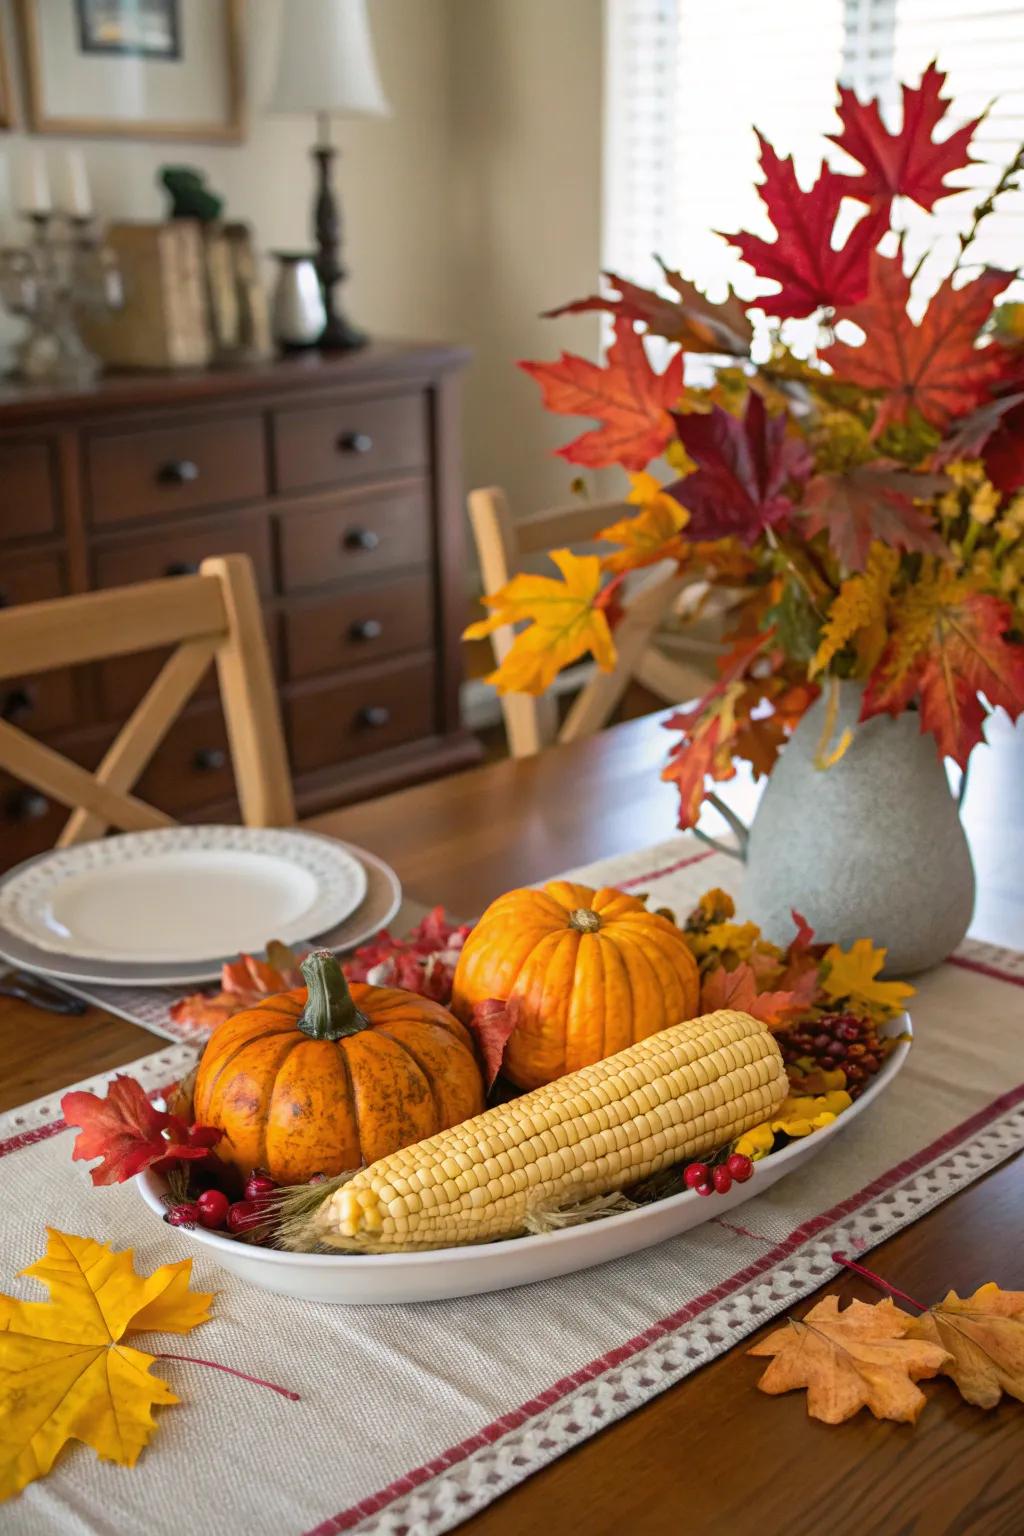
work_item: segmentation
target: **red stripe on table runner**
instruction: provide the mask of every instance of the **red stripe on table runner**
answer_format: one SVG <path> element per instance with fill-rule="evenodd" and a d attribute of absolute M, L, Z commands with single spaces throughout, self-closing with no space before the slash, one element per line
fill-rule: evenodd
<path fill-rule="evenodd" d="M 947 963 L 984 976 L 1017 986 L 1024 987 L 1024 974 L 1017 974 L 1002 970 L 985 962 L 954 954 L 948 958 Z"/>
<path fill-rule="evenodd" d="M 338 1536 L 417 1488 L 533 1419 L 588 1382 L 623 1363 L 666 1334 L 671 1333 L 770 1270 L 821 1231 L 872 1200 L 981 1129 L 995 1119 L 1024 1102 L 1024 1083 L 994 1101 L 841 1203 L 802 1224 L 768 1252 L 718 1286 L 593 1361 L 427 1462 L 346 1510 L 314 1527 L 304 1536 Z"/>
<path fill-rule="evenodd" d="M 49 1139 L 69 1128 L 65 1120 L 59 1119 L 27 1130 L 0 1141 L 0 1158 L 17 1151 Z M 166 1094 L 180 1079 L 175 1079 L 163 1086 L 150 1091 L 147 1096 L 151 1101 Z M 65 1089 L 65 1093 L 74 1089 Z"/>
<path fill-rule="evenodd" d="M 668 866 L 639 875 L 617 883 L 618 889 L 626 889 L 668 876 L 680 870 L 699 863 L 713 856 L 717 850 L 708 849 L 688 856 Z"/>

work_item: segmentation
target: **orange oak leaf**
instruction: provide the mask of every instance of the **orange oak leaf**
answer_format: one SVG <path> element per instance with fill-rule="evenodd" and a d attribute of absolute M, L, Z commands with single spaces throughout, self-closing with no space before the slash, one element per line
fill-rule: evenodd
<path fill-rule="evenodd" d="M 562 574 L 562 579 L 521 573 L 483 602 L 494 611 L 487 619 L 470 625 L 464 632 L 463 639 L 481 638 L 506 625 L 528 620 L 528 626 L 519 632 L 497 670 L 486 678 L 500 693 L 519 692 L 537 695 L 545 692 L 561 669 L 586 654 L 592 654 L 600 667 L 608 672 L 615 666 L 616 654 L 607 613 L 607 587 L 602 594 L 601 562 L 597 556 L 577 556 L 565 549 L 552 551 L 550 557 Z"/>
<path fill-rule="evenodd" d="M 946 548 L 927 512 L 914 504 L 949 489 L 951 482 L 942 474 L 916 474 L 901 467 L 894 461 L 881 459 L 840 473 L 817 474 L 807 483 L 801 503 L 807 515 L 807 531 L 812 535 L 824 529 L 833 552 L 848 571 L 864 572 L 873 540 L 902 550 L 939 554 Z"/>
<path fill-rule="evenodd" d="M 171 1160 L 200 1160 L 221 1139 L 223 1132 L 210 1127 L 188 1126 L 175 1115 L 154 1108 L 139 1081 L 121 1073 L 112 1080 L 105 1097 L 81 1090 L 65 1094 L 60 1103 L 65 1124 L 81 1128 L 72 1153 L 73 1160 L 102 1159 L 90 1172 L 93 1183 L 99 1186 L 123 1182 L 148 1168 Z"/>
<path fill-rule="evenodd" d="M 930 211 L 936 201 L 961 189 L 945 185 L 945 176 L 970 164 L 968 149 L 980 117 L 935 143 L 933 134 L 951 103 L 940 95 L 947 76 L 932 63 L 923 73 L 919 87 L 902 86 L 903 116 L 899 133 L 891 133 L 883 123 L 878 102 L 860 103 L 852 89 L 840 86 L 839 116 L 843 126 L 841 134 L 826 136 L 863 166 L 861 174 L 841 176 L 843 193 L 888 211 L 893 196 L 905 196 Z"/>
<path fill-rule="evenodd" d="M 677 343 L 687 352 L 748 356 L 754 330 L 746 314 L 746 304 L 728 287 L 725 299 L 719 303 L 712 302 L 691 283 L 656 257 L 661 267 L 665 283 L 672 291 L 672 297 L 643 287 L 611 272 L 602 274 L 618 294 L 592 295 L 547 312 L 545 318 L 596 311 L 645 325 L 649 333 Z"/>
<path fill-rule="evenodd" d="M 685 556 L 686 544 L 681 532 L 687 520 L 687 514 L 681 506 L 661 485 L 655 476 L 644 472 L 631 476 L 631 491 L 628 499 L 638 510 L 598 533 L 597 538 L 623 547 L 602 558 L 603 569 L 618 572 L 641 568 L 668 559 L 682 560 Z"/>
<path fill-rule="evenodd" d="M 992 1282 L 981 1286 L 971 1296 L 960 1298 L 952 1289 L 944 1300 L 911 1321 L 907 1336 L 928 1341 L 945 1350 L 949 1357 L 940 1370 L 954 1381 L 965 1401 L 987 1409 L 997 1406 L 1004 1392 L 1024 1403 L 1024 1291 L 1004 1291 Z"/>
<path fill-rule="evenodd" d="M 726 1008 L 747 1012 L 770 1027 L 782 1027 L 811 1005 L 817 990 L 817 966 L 800 976 L 790 991 L 759 991 L 757 975 L 751 965 L 744 961 L 728 972 L 722 965 L 704 975 L 701 992 L 701 1011 L 707 1013 Z"/>
<path fill-rule="evenodd" d="M 935 1376 L 950 1358 L 947 1350 L 934 1342 L 908 1336 L 913 1320 L 887 1299 L 871 1306 L 855 1300 L 841 1312 L 837 1295 L 827 1295 L 801 1319 L 792 1319 L 747 1350 L 750 1355 L 774 1357 L 757 1384 L 762 1391 L 774 1395 L 806 1387 L 808 1415 L 833 1425 L 853 1417 L 864 1406 L 878 1418 L 914 1423 L 926 1401 L 915 1382 Z"/>
<path fill-rule="evenodd" d="M 168 1014 L 173 1021 L 203 1034 L 208 1033 L 221 1022 L 273 995 L 305 985 L 299 968 L 300 957 L 287 946 L 275 940 L 268 943 L 265 960 L 243 953 L 236 961 L 225 963 L 222 969 L 220 993 L 193 993 L 173 1003 Z"/>
<path fill-rule="evenodd" d="M 872 256 L 870 283 L 865 301 L 843 310 L 842 317 L 861 327 L 867 338 L 861 346 L 838 341 L 820 352 L 839 380 L 881 394 L 873 427 L 876 437 L 890 422 L 905 422 L 911 409 L 940 430 L 954 417 L 964 415 L 983 402 L 991 386 L 1007 374 L 1007 350 L 996 344 L 977 346 L 978 337 L 993 308 L 994 300 L 1011 279 L 1011 274 L 988 268 L 971 282 L 955 290 L 948 279 L 931 300 L 922 319 L 914 325 L 909 318 L 910 278 L 904 273 L 900 257 L 887 258 L 876 253 Z"/>
<path fill-rule="evenodd" d="M 774 243 L 748 233 L 723 235 L 760 276 L 780 284 L 777 294 L 759 296 L 754 302 L 768 314 L 781 318 L 804 318 L 823 306 L 847 306 L 861 302 L 868 290 L 870 255 L 887 227 L 887 210 L 866 213 L 849 233 L 842 249 L 833 246 L 834 227 L 844 193 L 841 178 L 824 167 L 810 190 L 804 191 L 798 183 L 792 157 L 780 158 L 767 140 L 758 133 L 764 179 L 758 190 L 777 233 Z"/>
<path fill-rule="evenodd" d="M 615 339 L 608 351 L 605 367 L 565 352 L 557 362 L 519 362 L 519 366 L 542 386 L 544 407 L 554 412 L 590 417 L 602 423 L 599 428 L 586 432 L 556 451 L 570 462 L 594 468 L 619 465 L 629 470 L 640 471 L 661 454 L 674 436 L 670 410 L 679 403 L 683 387 L 683 352 L 677 353 L 659 376 L 650 366 L 642 337 L 629 319 L 618 319 L 615 324 Z"/>
<path fill-rule="evenodd" d="M 863 720 L 882 713 L 901 714 L 915 698 L 919 706 L 921 729 L 935 735 L 940 751 L 965 767 L 972 748 L 980 742 L 986 711 L 978 695 L 983 695 L 993 709 L 1002 706 L 1014 721 L 1024 710 L 1024 646 L 1014 638 L 1014 612 L 1004 599 L 972 589 L 969 583 L 945 569 L 913 585 L 902 599 L 890 639 L 866 687 L 862 710 Z"/>

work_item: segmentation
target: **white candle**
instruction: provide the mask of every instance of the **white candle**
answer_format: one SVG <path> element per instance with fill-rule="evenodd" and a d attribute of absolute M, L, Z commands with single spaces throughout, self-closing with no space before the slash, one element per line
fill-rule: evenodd
<path fill-rule="evenodd" d="M 92 202 L 89 181 L 83 152 L 79 149 L 68 149 L 61 162 L 58 183 L 58 205 L 61 211 L 71 217 L 85 219 L 92 215 Z"/>
<path fill-rule="evenodd" d="M 16 198 L 18 211 L 22 213 L 49 213 L 52 208 L 52 202 L 47 164 L 44 151 L 39 146 L 28 146 L 18 160 L 16 168 Z"/>

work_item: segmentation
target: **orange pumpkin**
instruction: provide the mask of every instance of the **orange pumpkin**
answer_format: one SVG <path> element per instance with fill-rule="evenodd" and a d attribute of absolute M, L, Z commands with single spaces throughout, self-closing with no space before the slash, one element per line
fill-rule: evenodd
<path fill-rule="evenodd" d="M 662 1029 L 697 1015 L 699 1004 L 699 969 L 681 931 L 664 917 L 646 910 L 643 900 L 609 887 L 599 890 L 557 880 L 539 889 L 517 889 L 492 902 L 465 942 L 455 973 L 452 1006 L 459 1018 L 469 1019 L 476 1004 L 492 997 L 517 1004 L 517 1023 L 507 1043 L 502 1070 L 516 1085 L 530 1090 L 606 1057 Z"/>
<path fill-rule="evenodd" d="M 282 993 L 222 1022 L 214 1031 L 201 1059 L 195 1089 L 195 1122 L 224 1130 L 218 1153 L 245 1175 L 259 1165 L 281 1183 L 302 1183 L 318 1172 L 330 1175 L 361 1166 L 454 1125 L 484 1110 L 484 1087 L 470 1034 L 443 1006 L 405 990 L 359 984 L 348 985 L 334 956 L 324 950 L 310 955 L 301 968 L 309 988 Z"/>

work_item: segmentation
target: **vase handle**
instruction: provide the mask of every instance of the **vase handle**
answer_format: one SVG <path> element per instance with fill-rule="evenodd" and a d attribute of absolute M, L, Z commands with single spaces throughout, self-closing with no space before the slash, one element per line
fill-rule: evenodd
<path fill-rule="evenodd" d="M 697 838 L 718 853 L 737 859 L 741 862 L 746 862 L 750 833 L 748 828 L 731 809 L 714 792 L 709 792 L 704 798 L 721 815 L 737 838 L 737 846 L 726 844 L 695 827 L 691 829 Z"/>

